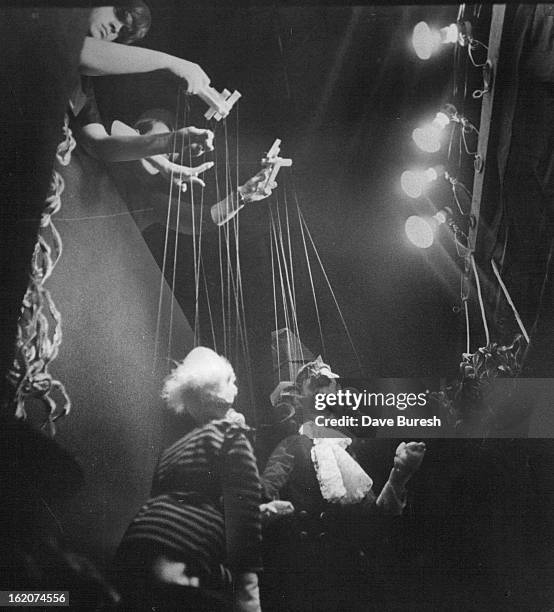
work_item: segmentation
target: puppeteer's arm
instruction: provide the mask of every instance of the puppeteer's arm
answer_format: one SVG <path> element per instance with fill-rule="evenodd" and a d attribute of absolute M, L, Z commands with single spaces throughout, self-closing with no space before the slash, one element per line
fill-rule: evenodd
<path fill-rule="evenodd" d="M 103 125 L 99 123 L 91 123 L 84 126 L 80 129 L 79 141 L 93 157 L 109 162 L 131 161 L 183 150 L 192 145 L 198 146 L 205 150 L 213 150 L 213 134 L 210 130 L 188 127 L 172 132 L 140 135 L 134 129 L 119 121 L 115 121 L 112 127 L 112 135 L 108 134 Z M 207 168 L 201 170 L 192 169 L 197 173 L 204 172 Z"/>
<path fill-rule="evenodd" d="M 238 434 L 232 440 L 224 461 L 222 478 L 223 488 L 223 503 L 227 552 L 227 562 L 233 573 L 235 579 L 234 598 L 234 609 L 238 612 L 260 612 L 260 602 L 257 575 L 261 562 L 260 552 L 261 536 L 261 528 L 259 508 L 260 500 L 259 478 L 255 460 L 250 444 L 243 434 Z"/>
<path fill-rule="evenodd" d="M 225 224 L 238 214 L 245 204 L 256 201 L 260 201 L 268 197 L 277 186 L 276 182 L 267 183 L 270 173 L 270 168 L 264 168 L 237 189 L 237 193 L 233 193 L 211 207 L 211 215 L 213 222 L 220 226 Z"/>
<path fill-rule="evenodd" d="M 131 161 L 169 152 L 173 149 L 173 133 L 141 135 L 135 133 L 131 135 L 109 135 L 103 125 L 99 123 L 91 123 L 80 128 L 79 141 L 89 154 L 98 159 L 109 162 Z"/>
<path fill-rule="evenodd" d="M 206 88 L 210 84 L 210 79 L 201 67 L 195 63 L 154 50 L 111 43 L 86 36 L 80 57 L 80 72 L 85 75 L 96 76 L 142 73 L 160 70 L 167 70 L 178 78 L 186 80 L 188 85 L 188 92 L 194 94 Z"/>
<path fill-rule="evenodd" d="M 288 439 L 285 439 L 277 446 L 271 455 L 261 476 L 262 492 L 262 496 L 265 501 L 278 499 L 281 491 L 287 483 L 290 475 L 294 467 L 294 455 L 288 450 Z"/>

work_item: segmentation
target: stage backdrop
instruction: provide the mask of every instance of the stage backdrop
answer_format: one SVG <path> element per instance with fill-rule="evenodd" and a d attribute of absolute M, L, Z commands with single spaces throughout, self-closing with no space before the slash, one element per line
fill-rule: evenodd
<path fill-rule="evenodd" d="M 152 474 L 164 439 L 164 411 L 160 395 L 161 383 L 171 366 L 169 357 L 180 360 L 192 347 L 192 332 L 179 306 L 175 303 L 165 282 L 162 287 L 163 301 L 158 358 L 154 365 L 155 344 L 161 273 L 126 207 L 102 164 L 76 151 L 70 165 L 62 171 L 66 184 L 61 210 L 53 220 L 63 240 L 63 255 L 47 285 L 62 316 L 63 340 L 58 359 L 51 366 L 51 372 L 65 384 L 73 405 L 71 414 L 59 422 L 57 440 L 75 455 L 85 472 L 86 483 L 80 493 L 62 508 L 54 509 L 63 534 L 75 549 L 90 554 L 102 563 L 108 562 L 128 523 L 149 494 Z M 174 308 L 171 335 L 169 331 L 170 307 Z"/>

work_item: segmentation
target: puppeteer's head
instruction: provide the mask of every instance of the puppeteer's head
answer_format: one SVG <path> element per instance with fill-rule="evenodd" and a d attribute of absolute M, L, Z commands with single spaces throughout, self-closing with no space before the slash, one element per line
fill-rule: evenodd
<path fill-rule="evenodd" d="M 137 120 L 133 126 L 138 133 L 142 135 L 157 134 L 163 134 L 171 132 L 175 129 L 175 118 L 167 109 L 160 108 L 146 110 Z M 180 153 L 176 152 L 172 154 L 163 154 L 163 156 L 172 161 L 177 161 Z M 142 160 L 144 166 L 146 160 Z M 147 163 L 145 168 L 149 169 Z"/>
<path fill-rule="evenodd" d="M 165 133 L 175 130 L 175 117 L 170 111 L 163 108 L 153 108 L 142 113 L 134 124 L 134 128 L 142 135 L 147 134 L 156 134 Z"/>
<path fill-rule="evenodd" d="M 147 33 L 151 24 L 151 16 L 149 7 L 141 0 L 129 0 L 125 6 L 99 6 L 92 9 L 89 16 L 89 36 L 100 40 L 130 44 L 143 38 Z"/>
<path fill-rule="evenodd" d="M 178 414 L 188 414 L 199 424 L 206 423 L 211 420 L 223 418 L 231 407 L 238 392 L 234 370 L 228 360 L 206 347 L 196 347 L 175 368 L 165 380 L 161 396 L 166 400 L 168 407 Z"/>

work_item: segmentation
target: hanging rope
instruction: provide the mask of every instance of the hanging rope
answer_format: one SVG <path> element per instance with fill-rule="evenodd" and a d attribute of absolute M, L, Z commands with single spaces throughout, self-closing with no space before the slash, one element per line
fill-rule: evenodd
<path fill-rule="evenodd" d="M 177 273 L 177 265 L 179 241 L 180 234 L 179 230 L 181 211 L 181 205 L 183 193 L 182 189 L 178 189 L 177 201 L 175 217 L 175 239 L 174 244 L 172 274 L 171 289 L 173 297 L 170 301 L 169 330 L 167 348 L 167 362 L 170 362 L 172 355 L 173 325 L 174 317 L 175 296 Z M 184 99 L 182 124 L 186 125 L 188 107 L 187 98 L 183 94 L 182 98 Z M 191 188 L 191 205 L 193 216 L 193 230 L 194 228 L 194 194 Z M 183 160 L 185 144 L 183 140 L 179 154 L 179 159 Z M 172 170 L 171 175 L 172 184 L 174 180 L 174 173 Z M 182 181 L 183 175 L 180 171 L 179 178 Z M 165 231 L 169 234 L 169 226 Z M 195 254 L 195 268 L 196 266 L 196 252 Z M 177 121 L 176 126 L 180 124 Z"/>
<path fill-rule="evenodd" d="M 278 269 L 281 292 L 281 298 L 283 306 L 283 312 L 285 328 L 289 330 L 291 326 L 289 312 L 290 305 L 287 299 L 285 285 L 283 270 L 283 262 L 280 256 L 277 235 L 277 230 L 273 214 L 273 210 L 270 209 L 272 235 Z M 292 353 L 291 350 L 290 335 L 287 331 L 286 337 L 287 341 L 287 349 L 289 360 Z"/>
<path fill-rule="evenodd" d="M 296 289 L 294 275 L 295 266 L 293 262 L 293 256 L 291 239 L 290 228 L 289 211 L 286 188 L 284 191 L 284 199 L 285 217 L 287 233 L 288 252 L 289 270 L 290 268 L 291 297 L 294 308 L 295 341 L 295 356 L 298 361 L 297 354 L 300 353 L 300 361 L 305 362 L 304 348 L 300 340 L 301 336 L 299 327 L 297 310 L 296 305 Z"/>
<path fill-rule="evenodd" d="M 274 250 L 272 238 L 272 217 L 270 217 L 270 243 L 271 265 L 271 271 L 273 295 L 274 315 L 276 358 L 277 370 L 279 382 L 281 382 L 281 369 L 280 346 L 278 333 L 280 329 L 278 319 L 276 286 L 275 273 Z"/>
<path fill-rule="evenodd" d="M 308 253 L 307 244 L 299 204 L 297 198 L 295 198 L 296 208 L 298 218 L 300 227 L 303 246 L 306 264 L 307 264 L 310 283 L 319 332 L 323 357 L 326 357 L 325 345 L 318 303 L 313 278 L 310 259 Z"/>
<path fill-rule="evenodd" d="M 162 261 L 162 267 L 160 281 L 158 303 L 155 335 L 154 352 L 152 371 L 154 373 L 156 368 L 159 355 L 159 350 L 161 326 L 161 321 L 163 305 L 163 300 L 165 277 L 167 262 L 168 246 L 172 207 L 173 207 L 174 172 L 172 167 L 170 178 L 166 220 L 165 228 L 164 245 Z M 175 115 L 176 119 L 176 126 L 179 116 L 182 95 L 179 89 L 177 99 Z M 176 153 L 177 142 L 174 140 L 172 151 L 172 160 Z M 170 325 L 169 335 L 172 336 L 172 330 Z"/>
<path fill-rule="evenodd" d="M 360 370 L 362 370 L 362 364 L 345 320 L 341 309 L 325 269 L 314 241 L 302 213 L 298 207 L 298 209 L 301 221 L 309 238 L 314 252 L 326 282 L 336 308 L 340 319 L 350 344 L 358 363 Z"/>
<path fill-rule="evenodd" d="M 290 319 L 292 323 L 291 327 L 294 334 L 294 352 L 292 352 L 292 346 L 289 350 L 290 357 L 297 361 L 297 354 L 300 350 L 303 360 L 303 350 L 299 346 L 301 347 L 296 303 L 293 276 L 293 269 L 292 252 L 290 242 L 290 228 L 288 222 L 288 215 L 285 217 L 287 225 L 286 231 L 288 242 L 288 249 L 285 251 L 284 236 L 279 206 L 276 207 L 280 253 L 283 262 L 284 276 L 286 283 L 286 288 L 285 292 L 290 310 Z"/>

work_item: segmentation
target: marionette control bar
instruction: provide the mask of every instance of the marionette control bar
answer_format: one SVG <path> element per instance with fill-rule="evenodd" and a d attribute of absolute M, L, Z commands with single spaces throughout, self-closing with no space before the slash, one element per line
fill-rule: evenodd
<path fill-rule="evenodd" d="M 270 174 L 261 189 L 266 195 L 270 195 L 271 191 L 269 187 L 274 181 L 281 167 L 288 167 L 292 166 L 292 159 L 279 157 L 281 140 L 280 139 L 276 139 L 264 158 L 262 158 L 262 165 L 266 168 L 271 168 Z"/>
<path fill-rule="evenodd" d="M 228 116 L 232 108 L 241 96 L 240 92 L 236 91 L 236 90 L 232 93 L 225 89 L 220 93 L 215 89 L 209 86 L 197 93 L 198 97 L 202 99 L 209 107 L 204 115 L 207 120 L 214 118 L 217 122 Z"/>

